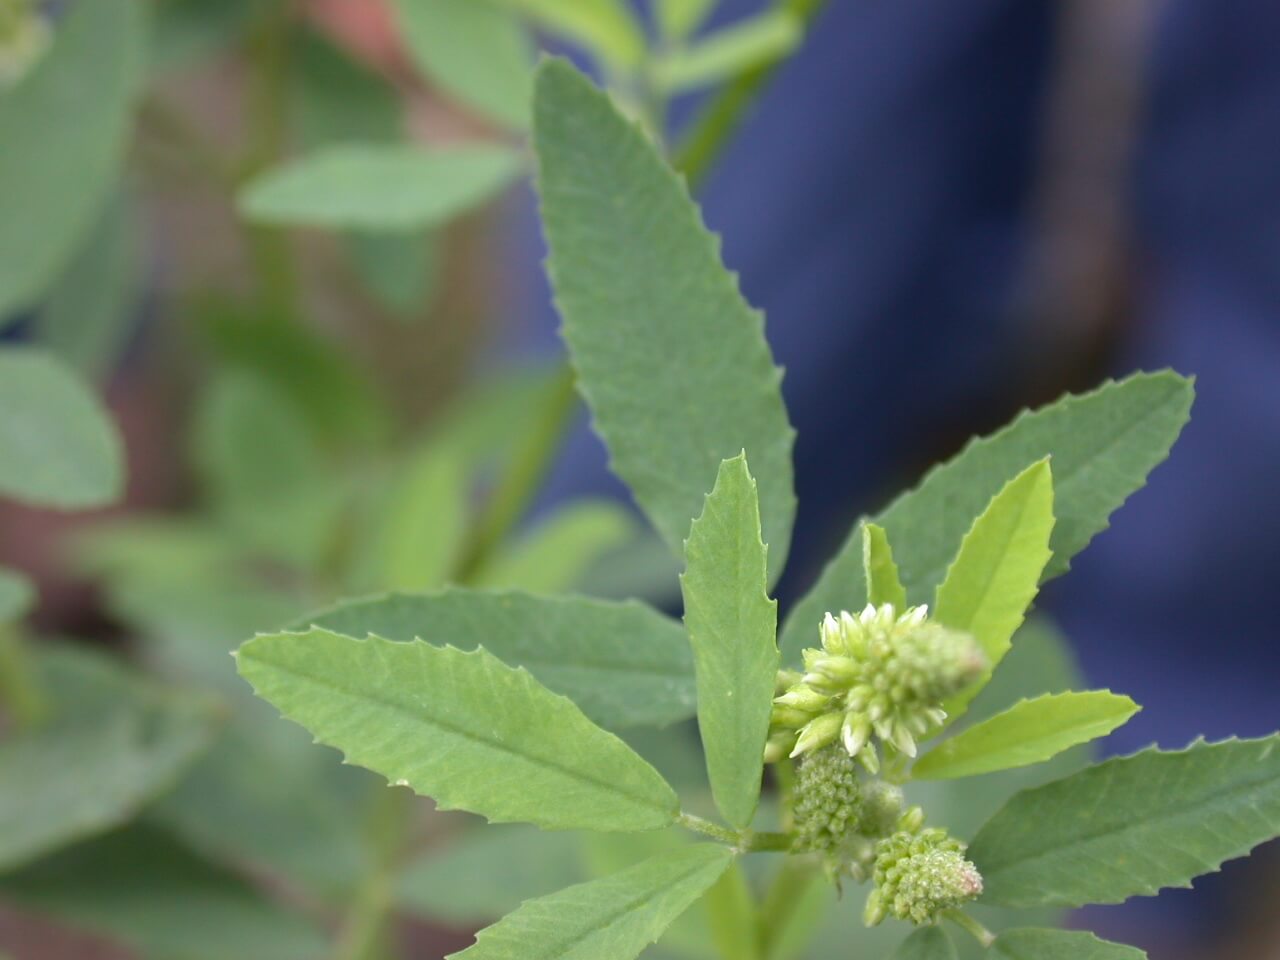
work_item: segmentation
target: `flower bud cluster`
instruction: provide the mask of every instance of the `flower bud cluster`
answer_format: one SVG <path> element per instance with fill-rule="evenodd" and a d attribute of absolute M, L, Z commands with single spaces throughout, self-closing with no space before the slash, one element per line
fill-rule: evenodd
<path fill-rule="evenodd" d="M 877 780 L 860 780 L 856 762 L 838 745 L 831 745 L 803 756 L 797 770 L 792 810 L 794 822 L 792 853 L 820 853 L 829 879 L 837 883 L 842 876 L 849 875 L 860 881 L 867 879 L 875 853 L 876 841 L 889 835 L 903 822 L 903 793 L 900 787 Z"/>
<path fill-rule="evenodd" d="M 868 605 L 858 617 L 843 611 L 838 618 L 828 613 L 820 628 L 821 647 L 803 651 L 805 671 L 798 680 L 791 679 L 785 691 L 775 698 L 766 759 L 772 763 L 787 755 L 798 757 L 839 740 L 848 756 L 855 756 L 872 773 L 879 771 L 879 757 L 872 740 L 873 735 L 906 756 L 916 756 L 918 739 L 937 729 L 947 717 L 940 704 L 978 678 L 986 667 L 985 657 L 972 636 L 928 621 L 926 606 L 909 608 L 900 615 L 890 603 L 877 607 Z"/>
<path fill-rule="evenodd" d="M 965 845 L 942 830 L 931 828 L 919 832 L 901 831 L 879 842 L 876 848 L 873 872 L 874 888 L 867 901 L 864 919 L 868 926 L 876 926 L 888 915 L 920 925 L 935 923 L 944 911 L 957 907 L 979 896 L 983 888 L 982 878 L 976 867 L 964 857 Z"/>

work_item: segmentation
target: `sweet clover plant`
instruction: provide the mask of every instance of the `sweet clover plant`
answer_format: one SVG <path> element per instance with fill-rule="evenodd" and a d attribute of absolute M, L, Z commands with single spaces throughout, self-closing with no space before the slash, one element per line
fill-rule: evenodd
<path fill-rule="evenodd" d="M 1138 374 L 1026 414 L 967 448 L 857 527 L 782 624 L 770 592 L 786 562 L 793 518 L 792 431 L 760 316 L 744 301 L 684 185 L 647 129 L 567 62 L 551 59 L 536 71 L 532 138 L 551 278 L 578 389 L 637 504 L 682 563 L 683 624 L 642 603 L 461 588 L 350 601 L 303 620 L 296 629 L 259 634 L 237 650 L 237 669 L 259 694 L 326 744 L 392 783 L 495 823 L 636 836 L 630 866 L 523 902 L 455 956 L 469 960 L 635 957 L 656 941 L 680 951 L 677 918 L 701 901 L 712 955 L 735 959 L 802 957 L 819 931 L 823 907 L 893 933 L 898 958 L 941 960 L 975 948 L 1008 960 L 1140 958 L 1141 951 L 1054 927 L 1046 909 L 1117 902 L 1182 885 L 1280 833 L 1280 738 L 1193 744 L 1183 751 L 1150 750 L 1092 765 L 1055 766 L 1132 718 L 1138 705 L 1118 692 L 1049 689 L 1055 680 L 993 712 L 985 705 L 1038 629 L 1024 622 L 1043 582 L 1061 574 L 1167 454 L 1191 410 L 1192 383 L 1173 373 Z M 711 805 L 697 786 L 681 791 L 631 744 L 679 739 L 676 728 L 639 738 L 633 730 L 697 716 Z M 941 796 L 989 798 L 991 774 L 1050 764 L 1046 781 L 993 801 L 970 830 Z M 498 875 L 517 868 L 500 839 L 486 861 Z M 893 949 L 893 943 L 852 938 L 843 956 Z"/>

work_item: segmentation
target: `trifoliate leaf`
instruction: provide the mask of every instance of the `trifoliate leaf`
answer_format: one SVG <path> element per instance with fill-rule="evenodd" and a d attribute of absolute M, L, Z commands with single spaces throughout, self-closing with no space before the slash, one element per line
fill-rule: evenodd
<path fill-rule="evenodd" d="M 601 960 L 631 960 L 662 935 L 663 931 L 713 884 L 735 858 L 731 850 L 718 845 L 700 844 L 676 853 L 658 856 L 612 876 L 567 888 L 557 893 L 527 902 L 500 922 L 478 933 L 476 945 L 451 956 L 448 960 Z"/>
<path fill-rule="evenodd" d="M 1023 701 L 944 742 L 922 757 L 911 769 L 915 779 L 955 779 L 1040 763 L 1071 747 L 1105 736 L 1129 720 L 1140 709 L 1130 698 L 1104 691 L 1051 694 Z"/>
<path fill-rule="evenodd" d="M 593 725 L 572 702 L 547 690 L 526 671 L 509 667 L 483 649 L 467 652 L 420 642 L 396 642 L 377 637 L 359 640 L 316 628 L 306 632 L 262 635 L 242 645 L 237 658 L 240 673 L 262 697 L 312 732 L 317 741 L 343 750 L 348 760 L 436 800 L 442 809 L 465 809 L 497 822 L 526 821 L 548 829 L 645 830 L 668 826 L 678 813 L 678 801 L 672 789 L 653 768 L 616 737 Z"/>
<path fill-rule="evenodd" d="M 687 571 L 681 576 L 685 622 L 694 654 L 698 692 L 698 718 L 713 794 L 724 819 L 743 830 L 749 826 L 759 799 L 763 760 L 779 658 L 776 643 L 776 603 L 766 592 L 766 546 L 761 540 L 756 488 L 744 455 L 724 461 L 701 515 L 693 524 L 686 546 Z"/>
<path fill-rule="evenodd" d="M 1119 903 L 1131 896 L 1153 895 L 1165 887 L 1189 887 L 1192 879 L 1280 834 L 1280 734 L 1261 739 L 1210 744 L 1200 742 L 1178 753 L 1150 749 L 1126 758 L 1114 759 L 1052 783 L 1017 794 L 978 833 L 968 852 L 984 876 L 986 902 L 1018 907 L 1045 905 L 1074 907 L 1095 903 Z"/>
<path fill-rule="evenodd" d="M 745 304 L 734 277 L 722 266 L 717 239 L 705 229 L 687 190 L 642 131 L 621 115 L 605 94 L 563 60 L 549 60 L 540 67 L 536 81 L 534 124 L 543 219 L 550 249 L 549 269 L 579 387 L 610 450 L 613 470 L 631 487 L 638 503 L 677 554 L 723 460 L 746 450 L 758 483 L 763 536 L 769 547 L 771 583 L 784 566 L 795 509 L 791 457 L 794 436 L 779 390 L 781 376 L 764 339 L 760 314 Z"/>
<path fill-rule="evenodd" d="M 371 634 L 398 641 L 423 640 L 431 644 L 469 650 L 481 646 L 510 666 L 523 666 L 551 690 L 569 697 L 594 721 L 611 729 L 645 725 L 663 725 L 692 717 L 695 706 L 693 663 L 686 636 L 678 623 L 637 601 L 609 602 L 576 597 L 545 597 L 516 592 L 453 589 L 430 595 L 391 595 L 349 602 L 307 618 L 304 622 L 358 638 Z"/>
<path fill-rule="evenodd" d="M 1048 929 L 1023 928 L 1006 931 L 999 936 L 993 946 L 995 954 L 1008 960 L 1145 960 L 1147 954 L 1136 948 L 1102 941 L 1089 932 Z"/>
<path fill-rule="evenodd" d="M 862 526 L 863 562 L 869 602 L 874 605 L 892 604 L 900 614 L 907 606 L 905 591 L 900 582 L 898 572 L 884 528 L 865 522 Z"/>
<path fill-rule="evenodd" d="M 951 720 L 962 714 L 1009 649 L 1012 638 L 1036 594 L 1041 575 L 1050 556 L 1049 542 L 1054 523 L 1052 474 L 1048 460 L 1030 466 L 1006 485 L 974 522 L 937 593 L 934 616 L 938 623 L 973 634 L 988 659 L 988 669 L 985 678 L 943 704 Z"/>
<path fill-rule="evenodd" d="M 1144 484 L 1150 471 L 1163 461 L 1188 418 L 1194 391 L 1191 381 L 1169 371 L 1153 374 L 1137 374 L 1117 383 L 1111 381 L 1089 394 L 1067 396 L 1040 410 L 1024 413 L 999 432 L 970 443 L 958 456 L 931 471 L 916 488 L 901 495 L 875 518 L 887 530 L 910 602 L 929 602 L 974 519 L 1009 479 L 1034 461 L 1050 456 L 1053 464 L 1055 525 L 1050 544 L 1053 554 L 1043 574 L 1047 580 L 1067 571 L 1070 562 L 1108 522 L 1111 513 Z M 781 644 L 786 662 L 798 662 L 800 650 L 815 643 L 817 628 L 825 612 L 859 608 L 866 600 L 866 589 L 862 571 L 861 538 L 856 529 L 807 596 L 797 603 L 786 623 Z"/>

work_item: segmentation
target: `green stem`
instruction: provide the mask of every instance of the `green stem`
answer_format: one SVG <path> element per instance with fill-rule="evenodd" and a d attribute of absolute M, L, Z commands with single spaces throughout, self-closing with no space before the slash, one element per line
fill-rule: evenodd
<path fill-rule="evenodd" d="M 996 936 L 978 921 L 959 909 L 952 909 L 944 912 L 942 916 L 970 934 L 985 948 L 989 947 L 995 942 Z"/>
<path fill-rule="evenodd" d="M 514 453 L 501 480 L 476 524 L 471 542 L 458 565 L 454 579 L 458 582 L 466 582 L 478 574 L 524 513 L 549 470 L 576 405 L 574 372 L 567 360 L 556 374 L 548 396 L 533 420 L 525 437 Z"/>
<path fill-rule="evenodd" d="M 736 832 L 707 820 L 692 814 L 681 812 L 676 821 L 679 825 L 691 830 L 736 847 L 741 841 L 741 836 Z"/>
<path fill-rule="evenodd" d="M 413 793 L 405 788 L 377 786 L 372 801 L 368 824 L 368 836 L 373 858 L 372 865 L 354 894 L 348 911 L 342 922 L 333 960 L 382 960 L 390 955 L 390 921 L 394 904 L 395 879 L 402 864 L 402 853 L 406 847 L 404 840 L 412 813 Z"/>
<path fill-rule="evenodd" d="M 288 89 L 290 8 L 282 4 L 267 11 L 250 34 L 248 48 L 250 68 L 247 93 L 248 149 L 238 180 L 242 184 L 285 157 L 288 138 Z M 254 225 L 249 227 L 247 241 L 260 295 L 270 314 L 284 318 L 291 314 L 297 291 L 297 281 L 289 235 L 283 228 Z"/>
<path fill-rule="evenodd" d="M 763 960 L 772 960 L 779 955 L 792 927 L 802 920 L 810 899 L 808 895 L 809 886 L 822 880 L 814 869 L 811 861 L 800 857 L 786 857 L 772 880 L 760 906 L 758 915 L 760 952 Z"/>
<path fill-rule="evenodd" d="M 744 831 L 740 833 L 695 815 L 682 812 L 676 821 L 679 825 L 732 846 L 740 852 L 784 852 L 790 850 L 794 838 L 789 833 Z"/>
<path fill-rule="evenodd" d="M 16 729 L 28 729 L 37 725 L 48 715 L 49 705 L 30 658 L 26 642 L 16 626 L 0 624 L 0 694 L 8 708 L 11 721 Z"/>
<path fill-rule="evenodd" d="M 684 173 L 692 189 L 696 189 L 703 181 L 719 155 L 738 129 L 758 95 L 773 77 L 779 64 L 771 63 L 744 73 L 717 93 L 703 110 L 674 156 L 674 165 Z M 823 7 L 825 0 L 775 0 L 775 7 L 794 16 L 803 29 L 811 23 Z"/>

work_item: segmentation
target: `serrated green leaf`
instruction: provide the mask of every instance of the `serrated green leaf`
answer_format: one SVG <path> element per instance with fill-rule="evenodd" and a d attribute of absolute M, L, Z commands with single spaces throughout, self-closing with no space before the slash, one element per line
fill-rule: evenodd
<path fill-rule="evenodd" d="M 1021 928 L 1002 932 L 992 948 L 996 954 L 1009 960 L 1145 960 L 1147 954 L 1136 948 L 1102 941 L 1089 932 L 1048 929 Z"/>
<path fill-rule="evenodd" d="M 54 719 L 46 726 L 11 736 L 0 745 L 0 869 L 9 869 L 125 823 L 172 784 L 212 739 L 214 721 L 207 704 L 185 698 L 179 700 L 143 683 L 102 658 L 72 653 L 40 658 L 42 681 L 54 704 Z"/>
<path fill-rule="evenodd" d="M 594 721 L 610 728 L 671 723 L 692 717 L 696 705 L 692 658 L 686 636 L 678 623 L 637 602 L 610 602 L 571 597 L 543 597 L 520 593 L 448 589 L 432 596 L 391 595 L 346 603 L 304 621 L 349 636 L 374 635 L 401 642 L 420 639 L 438 646 L 448 645 L 468 651 L 480 646 L 509 665 L 526 667 L 546 687 L 571 698 Z"/>
<path fill-rule="evenodd" d="M 569 888 L 552 895 L 527 902 L 500 922 L 480 932 L 474 946 L 451 956 L 450 960 L 597 960 L 603 956 L 615 960 L 629 960 L 637 956 L 716 881 L 735 857 L 726 847 L 704 843 L 676 853 L 656 857 L 615 875 Z"/>
<path fill-rule="evenodd" d="M 700 26 L 715 7 L 717 0 L 657 0 L 655 10 L 658 23 L 664 37 L 675 40 L 682 39 L 688 36 Z"/>
<path fill-rule="evenodd" d="M 760 793 L 764 751 L 778 665 L 776 641 L 776 602 L 768 597 L 766 587 L 767 548 L 761 539 L 756 484 L 749 471 L 745 454 L 722 463 L 712 492 L 707 496 L 702 514 L 694 521 L 686 545 L 686 571 L 681 577 L 685 623 L 694 654 L 698 693 L 698 718 L 713 795 L 724 818 L 736 827 L 746 830 L 754 816 Z"/>
<path fill-rule="evenodd" d="M 533 43 L 512 12 L 493 3 L 470 0 L 395 0 L 394 8 L 404 42 L 415 64 L 444 92 L 493 121 L 511 129 L 522 130 L 528 126 L 532 89 Z"/>
<path fill-rule="evenodd" d="M 1153 895 L 1165 887 L 1188 887 L 1192 879 L 1280 834 L 1280 734 L 1261 739 L 1194 745 L 1183 751 L 1166 752 L 1150 749 L 1126 758 L 1114 759 L 1061 780 L 1016 795 L 980 830 L 968 852 L 984 877 L 985 901 L 1019 907 L 1041 905 L 1078 906 L 1094 903 L 1119 903 L 1131 896 Z"/>
<path fill-rule="evenodd" d="M 952 721 L 963 713 L 1009 649 L 1011 640 L 1037 592 L 1041 574 L 1050 557 L 1049 542 L 1054 523 L 1052 473 L 1047 459 L 1027 468 L 1004 486 L 973 524 L 938 591 L 933 616 L 939 623 L 974 635 L 990 664 L 983 678 L 943 704 Z"/>
<path fill-rule="evenodd" d="M 455 926 L 487 923 L 511 911 L 530 898 L 547 895 L 588 878 L 579 836 L 545 832 L 523 825 L 490 825 L 467 830 L 441 847 L 434 847 L 407 867 L 396 885 L 400 905 L 428 918 L 442 920 Z"/>
<path fill-rule="evenodd" d="M 641 28 L 624 0 L 575 0 L 571 4 L 560 0 L 494 0 L 527 16 L 540 27 L 586 46 L 590 52 L 620 67 L 635 67 L 645 54 L 645 40 Z"/>
<path fill-rule="evenodd" d="M 891 960 L 956 960 L 957 953 L 954 945 L 945 931 L 936 926 L 918 929 L 907 938 L 892 955 Z"/>
<path fill-rule="evenodd" d="M 33 304 L 64 269 L 115 185 L 123 162 L 133 108 L 144 76 L 144 5 L 136 0 L 104 0 L 77 4 L 58 22 L 52 49 L 18 85 L 0 97 L 0 211 L 0 328 L 16 309 Z"/>
<path fill-rule="evenodd" d="M 475 585 L 490 589 L 515 589 L 545 593 L 555 593 L 574 587 L 600 560 L 601 556 L 628 543 L 636 533 L 633 517 L 626 509 L 611 501 L 579 500 L 562 508 L 536 525 L 523 536 L 501 550 L 474 578 Z"/>
<path fill-rule="evenodd" d="M 765 66 L 783 58 L 798 46 L 803 36 L 802 25 L 796 15 L 785 9 L 770 9 L 718 30 L 689 47 L 675 49 L 654 64 L 655 82 L 659 89 L 672 95 L 719 84 L 749 70 Z"/>
<path fill-rule="evenodd" d="M 891 604 L 900 612 L 907 607 L 905 591 L 900 582 L 898 572 L 885 531 L 877 525 L 863 522 L 862 526 L 863 562 L 869 603 L 876 605 Z"/>
<path fill-rule="evenodd" d="M 535 132 L 542 211 L 550 251 L 549 268 L 571 356 L 596 427 L 610 448 L 613 469 L 631 488 L 640 506 L 677 553 L 722 460 L 747 450 L 759 485 L 763 535 L 770 548 L 771 583 L 784 567 L 794 514 L 791 454 L 794 437 L 779 390 L 781 375 L 764 340 L 760 314 L 745 304 L 733 276 L 721 264 L 717 239 L 706 230 L 686 189 L 643 133 L 616 110 L 607 96 L 566 62 L 550 59 L 539 68 L 535 94 Z"/>
<path fill-rule="evenodd" d="M 141 298 L 142 253 L 139 238 L 140 225 L 128 197 L 122 196 L 109 203 L 36 316 L 32 338 L 88 377 L 99 378 L 111 371 L 127 343 Z"/>
<path fill-rule="evenodd" d="M 1105 736 L 1126 722 L 1141 709 L 1130 698 L 1105 691 L 1060 693 L 1021 701 L 1003 712 L 947 740 L 922 757 L 912 768 L 912 777 L 920 779 L 954 779 L 1040 763 L 1071 747 Z"/>
<path fill-rule="evenodd" d="M 240 212 L 253 221 L 261 223 L 389 232 L 408 231 L 441 225 L 496 196 L 517 177 L 521 166 L 520 155 L 502 147 L 458 147 L 430 152 L 408 145 L 332 145 L 267 173 L 250 182 L 239 195 Z"/>
<path fill-rule="evenodd" d="M 497 822 L 525 821 L 547 829 L 646 830 L 671 824 L 678 812 L 678 798 L 658 773 L 620 740 L 592 724 L 573 703 L 550 692 L 525 671 L 509 667 L 483 649 L 466 652 L 419 642 L 395 642 L 376 637 L 358 640 L 317 628 L 303 633 L 262 635 L 242 645 L 236 658 L 241 675 L 286 716 L 305 726 L 322 742 L 342 750 L 350 761 L 435 799 L 442 809 L 465 809 Z"/>
<path fill-rule="evenodd" d="M 11 569 L 0 567 L 0 625 L 22 619 L 31 608 L 35 600 L 35 591 L 30 581 L 23 575 Z"/>
<path fill-rule="evenodd" d="M 1048 580 L 1066 571 L 1070 562 L 1108 522 L 1110 514 L 1143 485 L 1149 472 L 1163 460 L 1188 418 L 1194 391 L 1191 381 L 1168 371 L 1154 374 L 1136 374 L 1120 382 L 1110 382 L 1088 394 L 1067 396 L 1041 410 L 1025 413 L 996 433 L 970 443 L 958 456 L 932 470 L 916 488 L 901 495 L 876 517 L 896 546 L 896 560 L 911 603 L 930 601 L 975 517 L 1013 474 L 1045 456 L 1053 458 L 1055 523 L 1050 546 L 1053 552 L 1043 577 Z M 800 649 L 813 645 L 824 612 L 858 608 L 866 602 L 866 589 L 861 567 L 861 540 L 856 529 L 811 590 L 794 608 L 786 623 L 781 644 L 787 663 L 798 662 Z"/>
<path fill-rule="evenodd" d="M 142 955 L 177 960 L 225 960 L 229 957 L 251 957 L 255 960 L 309 960 L 324 955 L 327 947 L 323 934 L 307 919 L 261 897 L 235 874 L 213 867 L 153 826 L 133 826 L 62 852 L 0 880 L 0 894 L 10 903 L 81 930 L 101 935 Z"/>
<path fill-rule="evenodd" d="M 32 505 L 68 510 L 104 506 L 122 493 L 124 468 L 121 444 L 115 428 L 96 398 L 66 365 L 43 351 L 26 348 L 0 349 L 0 496 L 8 496 Z"/>

